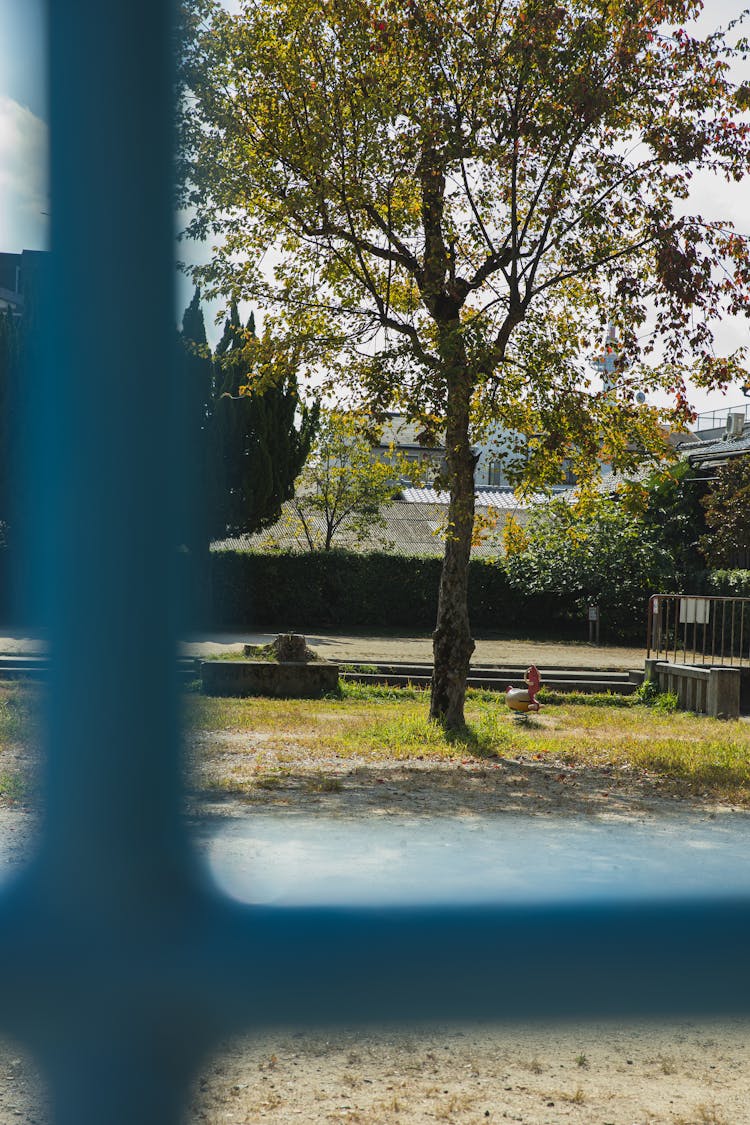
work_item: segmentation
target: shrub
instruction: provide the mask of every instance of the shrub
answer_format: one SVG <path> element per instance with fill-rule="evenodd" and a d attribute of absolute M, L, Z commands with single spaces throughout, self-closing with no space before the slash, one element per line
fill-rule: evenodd
<path fill-rule="evenodd" d="M 608 498 L 575 505 L 559 500 L 535 507 L 525 529 L 526 544 L 507 556 L 504 564 L 511 586 L 524 593 L 554 598 L 559 610 L 564 607 L 572 620 L 584 618 L 589 601 L 600 606 L 603 630 L 617 636 L 634 636 L 642 631 L 648 597 L 668 579 L 673 582 L 674 564 L 672 555 L 661 543 L 657 531 L 644 525 L 643 520 Z"/>
<path fill-rule="evenodd" d="M 216 626 L 300 628 L 310 627 L 353 628 L 432 628 L 435 623 L 441 564 L 440 558 L 405 557 L 382 553 L 363 554 L 332 549 L 328 552 L 266 554 L 223 551 L 212 554 L 213 622 Z M 476 628 L 500 628 L 517 624 L 521 615 L 502 568 L 476 559 L 470 564 L 469 593 L 470 612 Z"/>
<path fill-rule="evenodd" d="M 750 570 L 744 569 L 720 569 L 709 573 L 706 578 L 706 592 L 711 595 L 738 597 L 750 597 Z"/>

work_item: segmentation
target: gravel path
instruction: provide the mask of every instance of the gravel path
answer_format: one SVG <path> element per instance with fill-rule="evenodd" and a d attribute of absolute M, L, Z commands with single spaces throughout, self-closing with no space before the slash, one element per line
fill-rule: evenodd
<path fill-rule="evenodd" d="M 486 664 L 526 665 L 533 663 L 542 668 L 549 666 L 606 670 L 642 669 L 646 653 L 641 647 L 591 645 L 581 642 L 497 638 L 487 635 L 476 640 L 476 647 L 472 660 L 475 665 Z M 375 661 L 401 661 L 430 662 L 432 658 L 432 642 L 429 633 L 394 636 L 313 632 L 306 634 L 308 644 L 322 656 L 332 660 Z M 182 646 L 186 654 L 196 656 L 216 655 L 240 647 L 243 643 L 264 644 L 274 639 L 275 634 L 237 633 L 217 633 L 191 639 Z"/>
<path fill-rule="evenodd" d="M 646 651 L 638 646 L 597 646 L 582 642 L 500 638 L 487 634 L 477 637 L 473 663 L 548 666 L 610 670 L 642 669 Z M 321 655 L 333 660 L 408 661 L 423 662 L 432 660 L 432 641 L 429 633 L 389 636 L 366 634 L 346 634 L 318 631 L 307 634 L 308 643 Z M 273 640 L 277 633 L 237 632 L 218 632 L 190 637 L 181 647 L 185 655 L 200 656 L 216 655 L 241 647 L 244 643 L 265 644 Z M 0 636 L 0 654 L 32 654 L 45 652 L 45 643 L 40 637 L 19 635 Z"/>

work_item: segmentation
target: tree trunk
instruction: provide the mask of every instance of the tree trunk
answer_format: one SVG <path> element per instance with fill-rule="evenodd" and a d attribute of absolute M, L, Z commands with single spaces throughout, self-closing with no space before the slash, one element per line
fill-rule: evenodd
<path fill-rule="evenodd" d="M 430 715 L 450 731 L 460 730 L 464 725 L 464 708 L 466 685 L 474 642 L 471 636 L 468 612 L 468 570 L 474 519 L 474 457 L 469 441 L 469 409 L 473 385 L 467 367 L 458 325 L 453 328 L 451 346 L 443 357 L 446 362 L 448 385 L 446 420 L 446 456 L 450 493 L 445 550 L 440 585 L 436 627 L 433 636 L 434 669 L 432 681 Z"/>

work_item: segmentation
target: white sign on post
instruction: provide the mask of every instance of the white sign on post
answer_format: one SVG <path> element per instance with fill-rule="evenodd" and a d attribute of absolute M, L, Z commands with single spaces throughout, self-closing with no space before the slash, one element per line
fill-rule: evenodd
<path fill-rule="evenodd" d="M 680 598 L 680 621 L 684 624 L 689 624 L 706 625 L 709 623 L 710 611 L 710 600 L 706 598 L 692 597 Z"/>

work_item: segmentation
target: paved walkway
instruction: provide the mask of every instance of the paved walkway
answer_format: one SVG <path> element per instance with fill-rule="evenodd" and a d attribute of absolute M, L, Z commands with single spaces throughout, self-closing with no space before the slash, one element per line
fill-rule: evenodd
<path fill-rule="evenodd" d="M 524 665 L 534 663 L 541 667 L 589 668 L 603 670 L 623 670 L 643 668 L 645 652 L 642 648 L 621 646 L 596 646 L 581 642 L 496 638 L 489 636 L 477 640 L 473 664 Z M 429 633 L 393 636 L 310 632 L 306 634 L 309 645 L 322 656 L 332 659 L 387 662 L 392 661 L 430 662 L 432 658 L 432 642 Z M 190 638 L 184 647 L 187 654 L 199 656 L 230 652 L 245 643 L 261 644 L 273 640 L 276 634 L 217 634 Z"/>
<path fill-rule="evenodd" d="M 645 652 L 642 648 L 621 646 L 596 646 L 581 642 L 496 638 L 486 636 L 477 640 L 473 664 L 527 665 L 533 663 L 541 667 L 587 668 L 605 670 L 624 670 L 643 667 Z M 347 634 L 317 631 L 306 634 L 309 645 L 323 656 L 332 659 L 381 662 L 394 661 L 430 662 L 432 658 L 432 643 L 429 633 L 394 635 Z M 239 633 L 216 632 L 191 636 L 182 645 L 184 655 L 203 656 L 231 653 L 235 649 L 239 656 L 243 643 L 263 644 L 273 640 L 276 634 L 246 631 Z M 45 650 L 44 640 L 38 636 L 17 634 L 0 637 L 0 655 L 17 654 L 42 654 Z"/>

